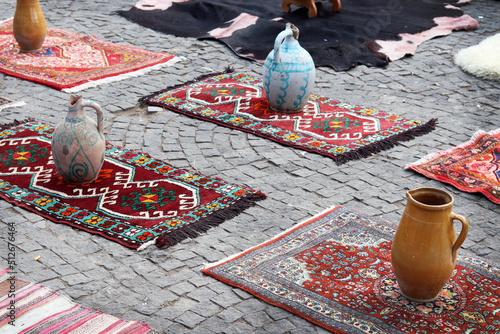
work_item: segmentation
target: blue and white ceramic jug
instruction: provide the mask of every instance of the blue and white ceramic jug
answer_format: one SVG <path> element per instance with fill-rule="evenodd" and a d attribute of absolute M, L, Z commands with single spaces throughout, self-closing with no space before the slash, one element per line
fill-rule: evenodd
<path fill-rule="evenodd" d="M 69 102 L 69 109 L 65 119 L 58 125 L 53 133 L 51 146 L 55 165 L 57 169 L 65 181 L 71 184 L 83 184 L 92 182 L 96 179 L 103 164 L 106 146 L 105 140 L 103 132 L 104 123 L 102 111 L 100 106 L 94 102 L 85 100 L 80 96 L 71 95 Z M 97 112 L 97 123 L 85 114 L 83 107 L 91 107 Z"/>
<path fill-rule="evenodd" d="M 298 42 L 299 31 L 293 24 L 287 23 L 286 29 L 279 34 L 275 40 L 274 49 L 270 52 L 265 61 L 263 71 L 263 88 L 271 109 L 286 113 L 293 113 L 300 112 L 309 100 L 311 91 L 314 85 L 315 79 L 315 66 L 311 56 Z"/>

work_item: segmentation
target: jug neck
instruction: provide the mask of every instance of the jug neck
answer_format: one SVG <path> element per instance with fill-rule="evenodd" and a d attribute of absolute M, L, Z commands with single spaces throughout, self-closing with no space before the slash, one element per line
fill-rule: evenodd
<path fill-rule="evenodd" d="M 32 5 L 36 4 L 35 5 L 39 3 L 39 0 L 17 0 L 17 3 L 15 4 L 23 6 L 26 5 Z"/>
<path fill-rule="evenodd" d="M 409 203 L 421 209 L 432 211 L 442 211 L 451 210 L 454 203 L 453 197 L 447 192 L 443 190 L 432 188 L 419 188 L 408 191 L 406 194 Z"/>
<path fill-rule="evenodd" d="M 68 112 L 66 118 L 74 122 L 81 121 L 85 115 L 85 113 L 82 106 L 83 100 L 82 96 L 71 95 L 69 102 L 68 108 Z"/>

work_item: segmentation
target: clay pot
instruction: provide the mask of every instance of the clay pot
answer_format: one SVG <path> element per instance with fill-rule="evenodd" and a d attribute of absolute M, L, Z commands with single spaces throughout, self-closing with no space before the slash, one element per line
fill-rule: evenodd
<path fill-rule="evenodd" d="M 17 3 L 13 23 L 13 34 L 22 52 L 36 52 L 40 50 L 45 39 L 47 31 L 46 21 L 39 2 L 38 0 L 17 0 Z"/>
<path fill-rule="evenodd" d="M 393 240 L 391 254 L 393 270 L 402 294 L 410 299 L 421 302 L 435 300 L 451 276 L 456 264 L 457 252 L 467 236 L 468 230 L 468 222 L 466 218 L 451 211 L 455 200 L 447 191 L 431 188 L 419 188 L 407 192 L 407 204 Z M 462 222 L 462 228 L 458 239 L 455 234 L 454 219 Z"/>
<path fill-rule="evenodd" d="M 293 113 L 300 112 L 310 99 L 310 94 L 315 82 L 315 66 L 311 56 L 306 50 L 302 48 L 298 42 L 299 30 L 293 25 L 288 23 L 285 30 L 278 34 L 275 40 L 274 49 L 270 52 L 265 61 L 263 69 L 263 86 L 266 97 L 272 110 L 288 113 Z"/>
<path fill-rule="evenodd" d="M 69 110 L 65 119 L 57 125 L 52 138 L 52 152 L 55 164 L 57 169 L 65 181 L 71 184 L 81 184 L 93 182 L 97 177 L 104 161 L 106 145 L 103 130 L 103 114 L 100 106 L 94 102 L 85 100 L 80 96 L 71 95 L 69 102 Z M 97 112 L 97 123 L 85 114 L 83 107 L 91 107 Z"/>

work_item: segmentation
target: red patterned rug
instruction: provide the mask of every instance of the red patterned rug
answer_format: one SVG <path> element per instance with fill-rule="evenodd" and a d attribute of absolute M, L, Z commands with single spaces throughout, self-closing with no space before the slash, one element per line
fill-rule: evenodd
<path fill-rule="evenodd" d="M 83 306 L 75 303 L 65 296 L 42 285 L 16 278 L 16 272 L 12 270 L 0 269 L 0 333 L 17 333 L 21 334 L 38 333 L 67 334 L 72 333 L 113 334 L 159 334 L 147 324 L 137 321 L 124 320 Z"/>
<path fill-rule="evenodd" d="M 480 131 L 476 132 L 473 136 L 471 140 L 449 150 L 431 154 L 414 163 L 407 165 L 405 168 L 413 170 L 429 178 L 448 183 L 465 192 L 479 192 L 495 203 L 500 204 L 500 129 L 487 133 Z"/>
<path fill-rule="evenodd" d="M 257 135 L 286 145 L 331 157 L 339 164 L 355 159 L 369 156 L 382 150 L 394 147 L 398 142 L 410 140 L 433 130 L 435 125 L 434 119 L 425 124 L 382 111 L 348 104 L 334 99 L 311 94 L 311 99 L 302 112 L 293 114 L 286 114 L 272 111 L 263 92 L 261 80 L 242 73 L 227 73 L 200 78 L 196 82 L 158 92 L 139 100 L 143 102 L 164 107 L 184 114 Z"/>
<path fill-rule="evenodd" d="M 203 272 L 221 281 L 244 290 L 272 304 L 283 308 L 335 333 L 495 333 L 500 331 L 498 315 L 500 308 L 500 269 L 499 265 L 472 255 L 459 252 L 456 269 L 436 301 L 423 303 L 414 302 L 402 296 L 392 271 L 390 256 L 391 245 L 396 226 L 382 220 L 342 207 L 338 207 L 324 212 L 263 243 L 244 252 L 203 268 Z"/>
<path fill-rule="evenodd" d="M 105 42 L 92 35 L 84 35 L 55 28 L 47 27 L 47 35 L 40 52 L 32 53 L 21 53 L 12 32 L 12 19 L 0 23 L 0 72 L 13 76 L 39 83 L 61 90 L 73 92 L 101 84 L 125 79 L 132 76 L 136 76 L 158 67 L 173 63 L 174 56 L 164 53 L 147 51 L 139 48 Z"/>
<path fill-rule="evenodd" d="M 51 151 L 51 138 L 55 127 L 41 122 L 29 121 L 0 128 L 0 198 L 31 211 L 55 222 L 69 225 L 106 238 L 135 249 L 155 244 L 159 247 L 172 245 L 188 237 L 193 237 L 235 216 L 258 201 L 266 196 L 260 192 L 216 178 L 178 168 L 143 153 L 108 144 L 104 163 L 97 179 L 92 183 L 78 186 L 67 184 L 56 170 Z"/>

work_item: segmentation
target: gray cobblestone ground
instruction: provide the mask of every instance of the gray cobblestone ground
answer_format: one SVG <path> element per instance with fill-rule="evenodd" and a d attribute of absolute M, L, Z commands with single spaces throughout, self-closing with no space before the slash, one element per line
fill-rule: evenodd
<path fill-rule="evenodd" d="M 260 64 L 238 58 L 226 47 L 216 42 L 174 37 L 143 28 L 115 14 L 116 10 L 130 8 L 135 1 L 86 1 L 62 0 L 41 2 L 49 26 L 92 35 L 107 41 L 176 54 L 186 58 L 175 66 L 153 71 L 146 75 L 85 90 L 83 96 L 100 104 L 105 112 L 107 139 L 112 143 L 144 151 L 174 164 L 261 190 L 268 195 L 268 199 L 195 239 L 189 239 L 167 250 L 152 248 L 138 252 L 70 227 L 54 223 L 0 200 L 0 220 L 4 223 L 16 222 L 18 267 L 24 277 L 65 293 L 83 305 L 127 319 L 146 321 L 153 327 L 166 333 L 322 333 L 326 331 L 298 317 L 202 274 L 200 269 L 204 263 L 216 261 L 264 241 L 296 223 L 331 206 L 343 205 L 397 223 L 406 202 L 405 191 L 422 186 L 440 187 L 455 195 L 455 212 L 466 215 L 470 221 L 470 232 L 463 248 L 483 257 L 500 262 L 500 222 L 497 205 L 480 195 L 461 192 L 452 187 L 403 169 L 404 165 L 434 151 L 447 149 L 469 139 L 477 129 L 489 131 L 500 127 L 498 103 L 500 84 L 479 79 L 464 73 L 453 63 L 452 57 L 461 49 L 477 43 L 487 36 L 500 32 L 499 2 L 494 0 L 476 0 L 463 6 L 465 12 L 479 21 L 479 28 L 471 32 L 459 32 L 423 43 L 415 56 L 391 63 L 384 69 L 360 66 L 347 72 L 336 72 L 328 68 L 319 68 L 315 92 L 351 103 L 380 109 L 423 121 L 436 117 L 440 122 L 434 132 L 368 158 L 337 166 L 328 158 L 283 146 L 255 136 L 166 111 L 151 113 L 136 107 L 138 97 L 232 65 L 236 70 L 260 76 Z M 65 114 L 69 94 L 0 73 L 0 96 L 26 101 L 26 106 L 1 110 L 2 124 L 30 116 L 56 125 Z M 14 16 L 15 1 L 0 0 L 0 20 Z M 6 264 L 6 226 L 0 226 L 2 242 L 0 255 Z"/>

